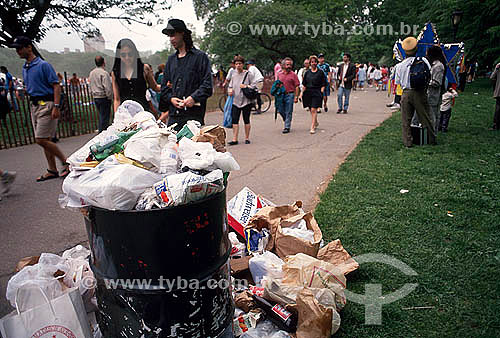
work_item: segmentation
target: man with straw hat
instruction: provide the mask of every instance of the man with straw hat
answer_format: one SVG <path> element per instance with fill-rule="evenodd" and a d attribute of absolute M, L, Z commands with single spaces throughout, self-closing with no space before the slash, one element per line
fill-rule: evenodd
<path fill-rule="evenodd" d="M 402 47 L 406 53 L 406 57 L 397 68 L 395 76 L 395 83 L 401 85 L 403 92 L 401 101 L 402 123 L 402 137 L 405 147 L 412 147 L 412 137 L 410 124 L 415 111 L 421 124 L 427 129 L 429 142 L 431 144 L 436 144 L 436 135 L 429 114 L 429 108 L 426 89 L 418 88 L 412 88 L 410 78 L 410 69 L 414 61 L 417 50 L 417 39 L 413 37 L 408 37 L 402 41 Z M 430 71 L 430 64 L 425 58 L 421 58 Z"/>

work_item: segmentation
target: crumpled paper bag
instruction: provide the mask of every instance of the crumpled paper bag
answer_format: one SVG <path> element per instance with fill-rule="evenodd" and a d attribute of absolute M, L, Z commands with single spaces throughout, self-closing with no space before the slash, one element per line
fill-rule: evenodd
<path fill-rule="evenodd" d="M 317 258 L 323 261 L 329 262 L 333 265 L 341 272 L 345 275 L 359 268 L 359 265 L 342 246 L 340 238 L 329 243 L 324 247 L 320 249 L 318 253 Z"/>

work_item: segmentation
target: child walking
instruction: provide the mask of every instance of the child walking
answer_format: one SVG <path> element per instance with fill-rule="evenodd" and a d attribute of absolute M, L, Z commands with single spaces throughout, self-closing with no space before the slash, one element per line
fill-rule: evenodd
<path fill-rule="evenodd" d="M 453 103 L 453 99 L 459 95 L 450 85 L 447 90 L 442 96 L 442 103 L 440 109 L 440 118 L 438 126 L 438 131 L 447 132 L 448 128 L 449 121 L 451 117 L 451 110 Z"/>

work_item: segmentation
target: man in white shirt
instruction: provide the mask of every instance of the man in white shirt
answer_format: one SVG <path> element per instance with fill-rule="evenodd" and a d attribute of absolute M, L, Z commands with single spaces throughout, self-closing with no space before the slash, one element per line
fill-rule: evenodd
<path fill-rule="evenodd" d="M 406 53 L 406 58 L 400 63 L 396 69 L 395 80 L 396 85 L 401 85 L 403 92 L 401 101 L 402 123 L 402 136 L 403 142 L 406 147 L 411 147 L 413 143 L 411 132 L 411 121 L 415 111 L 419 120 L 423 127 L 427 128 L 428 138 L 430 144 L 436 144 L 436 136 L 434 128 L 429 115 L 429 107 L 427 97 L 427 93 L 425 89 L 419 90 L 410 87 L 410 68 L 415 58 L 417 50 L 417 40 L 413 37 L 409 37 L 402 41 L 402 46 Z M 431 68 L 429 63 L 424 57 L 423 60 L 429 69 Z"/>
<path fill-rule="evenodd" d="M 259 93 L 260 94 L 262 91 L 263 86 L 264 82 L 264 78 L 262 74 L 259 69 L 255 66 L 255 60 L 251 59 L 246 62 L 247 68 L 247 69 L 253 76 L 253 77 L 257 83 L 257 89 Z M 262 114 L 261 109 L 262 103 L 260 95 L 259 95 L 257 97 L 257 108 L 255 114 Z"/>

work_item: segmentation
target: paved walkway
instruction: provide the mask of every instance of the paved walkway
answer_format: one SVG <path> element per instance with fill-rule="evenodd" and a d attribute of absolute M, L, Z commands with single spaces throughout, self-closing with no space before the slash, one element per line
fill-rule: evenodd
<path fill-rule="evenodd" d="M 243 169 L 230 175 L 227 195 L 229 199 L 245 186 L 278 204 L 284 204 L 299 200 L 304 202 L 306 210 L 312 210 L 316 204 L 318 191 L 326 186 L 336 169 L 367 133 L 392 114 L 384 105 L 388 101 L 387 93 L 371 90 L 351 92 L 351 104 L 348 114 L 336 114 L 336 92 L 329 98 L 329 112 L 317 115 L 320 125 L 316 134 L 309 135 L 310 115 L 300 104 L 295 105 L 291 134 L 281 134 L 283 124 L 280 117 L 274 122 L 274 108 L 264 114 L 252 116 L 251 145 L 244 144 L 244 135 L 240 126 L 240 144 L 228 148 Z M 6 285 L 18 260 L 23 257 L 48 252 L 59 253 L 87 239 L 83 219 L 79 212 L 60 208 L 57 201 L 61 188 L 62 180 L 58 179 L 39 183 L 35 182 L 35 177 L 44 172 L 46 164 L 40 149 L 36 144 L 22 147 L 0 151 L 0 170 L 17 170 L 18 176 L 11 193 L 0 202 L 0 228 L 1 234 L 0 255 L 0 317 L 12 310 L 5 298 Z M 58 146 L 68 155 L 86 143 L 93 135 L 62 139 Z M 216 124 L 222 122 L 222 112 L 207 113 L 207 124 Z M 231 141 L 232 131 L 228 130 L 227 140 Z"/>

